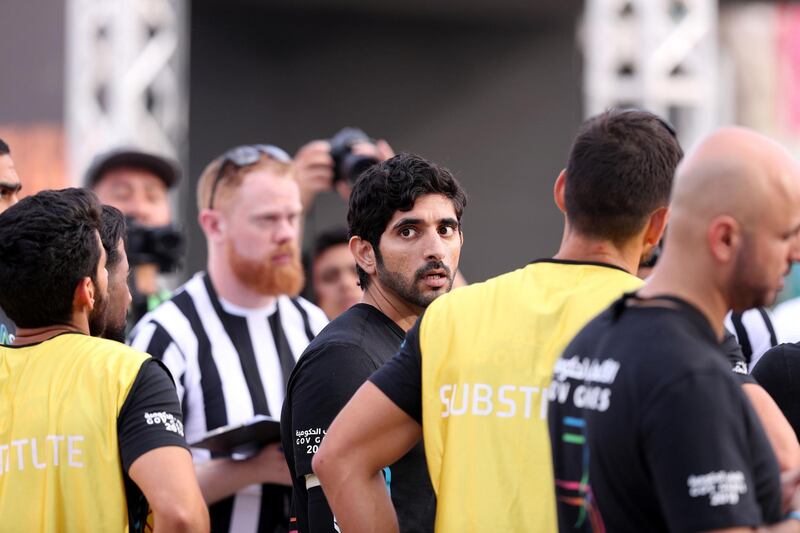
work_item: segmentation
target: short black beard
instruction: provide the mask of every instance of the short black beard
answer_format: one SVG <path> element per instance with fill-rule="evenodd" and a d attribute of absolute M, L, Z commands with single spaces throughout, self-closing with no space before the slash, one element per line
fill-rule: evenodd
<path fill-rule="evenodd" d="M 430 261 L 416 271 L 412 277 L 411 283 L 407 285 L 405 280 L 401 274 L 397 272 L 392 272 L 385 269 L 381 254 L 376 254 L 377 270 L 377 275 L 382 284 L 396 293 L 399 297 L 415 306 L 422 308 L 426 308 L 439 296 L 451 290 L 453 283 L 453 278 L 451 270 L 440 261 Z M 443 292 L 430 293 L 425 294 L 418 290 L 417 286 L 417 282 L 423 279 L 426 273 L 434 269 L 440 269 L 444 271 L 449 283 L 445 287 Z"/>

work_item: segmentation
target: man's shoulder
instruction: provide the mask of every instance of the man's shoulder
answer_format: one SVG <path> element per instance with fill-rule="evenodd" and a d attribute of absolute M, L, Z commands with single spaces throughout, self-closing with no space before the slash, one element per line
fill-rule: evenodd
<path fill-rule="evenodd" d="M 346 372 L 354 367 L 376 369 L 397 352 L 402 341 L 402 331 L 398 326 L 389 324 L 390 319 L 367 304 L 357 304 L 329 323 L 303 352 L 292 374 L 296 376 L 304 373 L 334 370 L 338 372 Z"/>
<path fill-rule="evenodd" d="M 325 326 L 315 338 L 311 341 L 301 357 L 300 361 L 309 362 L 326 354 L 337 354 L 350 355 L 354 357 L 362 357 L 367 355 L 364 346 L 365 339 L 375 333 L 378 328 L 383 327 L 363 306 L 357 305 L 349 309 Z"/>
<path fill-rule="evenodd" d="M 687 322 L 687 317 L 673 309 L 657 307 L 627 307 L 622 313 L 618 307 L 625 304 L 621 298 L 610 307 L 592 320 L 577 334 L 564 352 L 564 359 L 580 354 L 593 354 L 594 359 L 614 359 L 628 371 L 638 376 L 636 381 L 643 383 L 650 380 L 654 383 L 665 383 L 681 381 L 688 375 L 699 373 L 722 376 L 726 379 L 731 376 L 730 366 L 721 347 L 695 328 L 693 324 Z"/>
<path fill-rule="evenodd" d="M 77 368 L 88 370 L 95 376 L 127 377 L 131 379 L 136 375 L 144 362 L 150 359 L 149 355 L 119 342 L 80 334 L 62 334 L 42 343 L 26 348 L 38 353 L 43 357 L 47 357 L 55 365 L 73 365 Z"/>

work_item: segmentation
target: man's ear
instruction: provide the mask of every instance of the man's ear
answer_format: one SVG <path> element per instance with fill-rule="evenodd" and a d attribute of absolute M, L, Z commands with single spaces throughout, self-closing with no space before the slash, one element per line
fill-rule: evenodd
<path fill-rule="evenodd" d="M 377 271 L 376 258 L 372 244 L 358 236 L 352 236 L 349 242 L 349 248 L 359 267 L 368 275 L 375 275 Z"/>
<path fill-rule="evenodd" d="M 644 233 L 644 241 L 643 243 L 645 247 L 652 247 L 656 246 L 663 236 L 665 230 L 668 222 L 670 212 L 668 207 L 661 207 L 657 209 L 650 215 L 646 229 Z"/>
<path fill-rule="evenodd" d="M 727 263 L 733 260 L 737 256 L 739 248 L 741 244 L 741 228 L 738 222 L 733 218 L 727 215 L 723 215 L 714 219 L 708 227 L 707 235 L 710 251 L 715 260 L 721 263 Z"/>
<path fill-rule="evenodd" d="M 223 241 L 225 236 L 226 223 L 224 219 L 224 216 L 221 211 L 208 209 L 203 208 L 198 215 L 198 221 L 207 239 L 211 241 Z"/>
<path fill-rule="evenodd" d="M 555 182 L 553 191 L 554 201 L 559 210 L 563 213 L 566 213 L 565 200 L 566 171 L 567 169 L 563 169 L 559 174 Z"/>
<path fill-rule="evenodd" d="M 80 311 L 86 310 L 91 311 L 95 306 L 96 288 L 95 284 L 90 277 L 83 277 L 78 283 L 73 295 L 73 309 Z"/>

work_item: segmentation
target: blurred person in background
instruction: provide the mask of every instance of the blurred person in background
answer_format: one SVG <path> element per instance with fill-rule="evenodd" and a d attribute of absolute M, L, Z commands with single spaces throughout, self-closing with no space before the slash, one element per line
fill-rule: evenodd
<path fill-rule="evenodd" d="M 348 234 L 346 228 L 335 228 L 319 233 L 314 247 L 311 262 L 311 276 L 312 286 L 315 302 L 325 313 L 329 320 L 332 320 L 361 300 L 362 294 L 359 284 L 355 258 L 350 251 Z"/>
<path fill-rule="evenodd" d="M 671 127 L 653 114 L 636 110 L 612 110 L 585 121 L 570 150 L 567 168 L 558 175 L 554 187 L 554 202 L 564 215 L 565 225 L 560 248 L 553 259 L 540 259 L 519 270 L 456 290 L 436 299 L 408 332 L 398 354 L 373 374 L 334 420 L 312 464 L 342 531 L 396 531 L 399 525 L 380 470 L 399 459 L 423 437 L 430 476 L 437 498 L 436 531 L 554 531 L 557 527 L 546 413 L 546 390 L 551 380 L 553 364 L 575 333 L 610 302 L 642 284 L 634 274 L 641 260 L 658 243 L 667 219 L 669 194 L 674 170 L 683 153 Z"/>
<path fill-rule="evenodd" d="M 171 292 L 165 288 L 159 274 L 173 271 L 178 265 L 183 253 L 183 237 L 173 223 L 169 193 L 179 182 L 180 174 L 177 164 L 173 161 L 153 153 L 131 148 L 119 148 L 97 155 L 86 173 L 85 185 L 97 194 L 101 202 L 119 209 L 128 218 L 126 243 L 128 260 L 133 268 L 131 283 L 132 304 L 129 314 L 129 324 L 133 325 L 146 313 L 171 297 Z"/>
<path fill-rule="evenodd" d="M 322 310 L 297 295 L 305 282 L 299 254 L 299 229 L 302 210 L 299 186 L 293 177 L 290 157 L 278 147 L 260 144 L 235 147 L 213 160 L 203 171 L 197 183 L 198 219 L 208 246 L 207 270 L 197 274 L 177 290 L 174 297 L 146 315 L 131 333 L 131 345 L 161 359 L 172 372 L 183 405 L 187 440 L 193 443 L 215 428 L 247 422 L 255 415 L 280 416 L 287 381 L 298 357 L 317 333 L 328 323 Z M 272 443 L 245 461 L 213 456 L 206 450 L 194 449 L 196 471 L 205 499 L 209 506 L 213 531 L 242 533 L 284 531 L 288 528 L 291 478 L 279 443 Z"/>
<path fill-rule="evenodd" d="M 334 532 L 338 527 L 311 467 L 314 453 L 331 422 L 368 376 L 395 354 L 407 331 L 430 303 L 451 289 L 463 242 L 461 219 L 466 200 L 464 191 L 448 170 L 414 155 L 401 154 L 367 169 L 355 184 L 349 201 L 348 220 L 350 238 L 348 251 L 357 261 L 357 278 L 363 291 L 361 302 L 343 313 L 326 327 L 304 352 L 290 378 L 281 419 L 284 451 L 293 477 L 297 528 L 301 533 Z M 407 532 L 432 531 L 435 512 L 435 499 L 426 466 L 423 448 L 421 443 L 398 461 L 386 466 L 383 477 L 397 511 L 401 530 Z M 308 443 L 298 441 L 301 435 L 312 436 Z"/>
<path fill-rule="evenodd" d="M 208 517 L 183 434 L 182 416 L 172 380 L 161 362 L 122 344 L 89 336 L 91 332 L 101 332 L 109 299 L 106 255 L 100 236 L 102 209 L 94 194 L 84 189 L 67 189 L 63 191 L 44 191 L 29 197 L 0 214 L 0 302 L 19 327 L 14 346 L 0 348 L 0 458 L 0 521 L 3 530 L 79 532 L 144 531 L 149 508 L 153 513 L 154 532 L 208 531 Z"/>
<path fill-rule="evenodd" d="M 18 195 L 22 187 L 22 185 L 15 169 L 14 163 L 11 157 L 9 146 L 0 138 L 0 213 L 18 202 Z M 0 345 L 12 343 L 14 339 L 15 327 L 12 321 L 8 318 L 0 306 Z"/>

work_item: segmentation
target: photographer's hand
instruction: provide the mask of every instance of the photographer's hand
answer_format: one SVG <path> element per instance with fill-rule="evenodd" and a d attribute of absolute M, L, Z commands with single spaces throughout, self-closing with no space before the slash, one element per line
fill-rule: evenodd
<path fill-rule="evenodd" d="M 380 161 L 384 161 L 395 156 L 393 149 L 386 141 L 381 139 L 374 144 L 364 142 L 353 145 L 352 151 L 354 154 L 373 157 Z M 345 180 L 341 180 L 334 184 L 337 193 L 346 201 L 349 197 L 353 185 Z"/>
<path fill-rule="evenodd" d="M 300 188 L 303 207 L 307 211 L 311 206 L 319 193 L 331 189 L 334 171 L 333 169 L 334 163 L 330 153 L 330 143 L 323 140 L 314 140 L 302 146 L 295 155 L 293 164 L 294 168 L 294 174 Z"/>
<path fill-rule="evenodd" d="M 395 152 L 386 140 L 380 139 L 374 144 L 364 142 L 355 144 L 352 149 L 353 153 L 355 154 L 373 157 L 381 161 L 383 161 L 395 156 Z"/>

